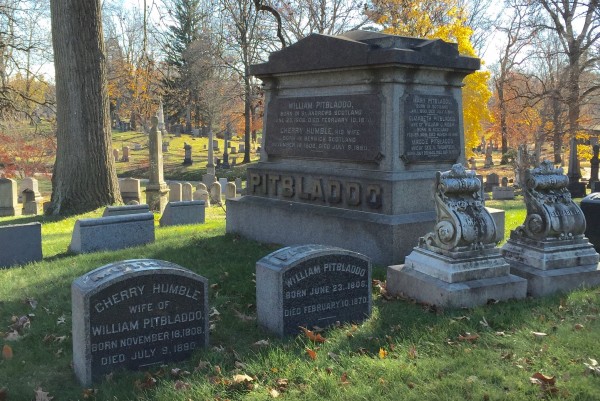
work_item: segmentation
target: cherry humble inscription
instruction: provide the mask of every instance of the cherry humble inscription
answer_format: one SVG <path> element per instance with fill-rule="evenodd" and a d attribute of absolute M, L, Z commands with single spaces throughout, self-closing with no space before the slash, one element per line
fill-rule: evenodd
<path fill-rule="evenodd" d="M 378 95 L 373 94 L 322 96 L 312 97 L 286 97 L 276 98 L 269 102 L 267 109 L 268 118 L 266 128 L 265 150 L 270 155 L 341 160 L 376 162 L 380 151 L 380 136 L 381 102 Z"/>
<path fill-rule="evenodd" d="M 207 280 L 182 267 L 168 262 L 156 260 L 131 260 L 114 263 L 97 269 L 75 280 L 72 287 L 73 317 L 73 341 L 74 365 L 77 376 L 82 384 L 89 385 L 92 380 L 117 369 L 137 370 L 151 366 L 186 359 L 197 348 L 204 347 L 208 344 Z"/>

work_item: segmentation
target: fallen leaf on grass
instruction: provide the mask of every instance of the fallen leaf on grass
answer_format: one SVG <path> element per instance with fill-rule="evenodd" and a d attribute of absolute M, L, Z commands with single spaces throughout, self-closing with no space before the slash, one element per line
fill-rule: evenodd
<path fill-rule="evenodd" d="M 558 390 L 555 385 L 556 381 L 555 376 L 547 376 L 537 371 L 530 379 L 530 383 L 535 384 L 540 386 L 541 390 L 547 393 L 554 394 L 558 392 Z"/>
<path fill-rule="evenodd" d="M 156 384 L 157 380 L 148 373 L 146 373 L 146 377 L 143 381 L 139 380 L 136 380 L 134 384 L 135 384 L 135 387 L 141 390 L 153 388 Z"/>
<path fill-rule="evenodd" d="M 597 376 L 600 376 L 600 366 L 597 361 L 597 360 L 590 358 L 588 358 L 590 362 L 591 363 L 585 363 L 583 364 L 587 367 L 586 373 L 590 373 Z"/>
<path fill-rule="evenodd" d="M 459 335 L 457 339 L 460 341 L 475 342 L 479 337 L 479 335 L 477 334 L 465 333 L 465 335 Z"/>
<path fill-rule="evenodd" d="M 204 361 L 200 361 L 194 370 L 194 371 L 203 370 L 204 370 L 211 366 L 210 362 Z"/>
<path fill-rule="evenodd" d="M 235 361 L 234 366 L 239 369 L 245 369 L 248 367 L 245 364 L 239 361 Z"/>
<path fill-rule="evenodd" d="M 86 389 L 84 389 L 82 395 L 84 399 L 88 399 L 94 397 L 95 397 L 98 392 L 98 389 L 88 388 Z"/>
<path fill-rule="evenodd" d="M 581 330 L 585 327 L 581 324 L 575 324 L 574 327 L 575 330 Z"/>
<path fill-rule="evenodd" d="M 9 360 L 13 358 L 13 352 L 12 348 L 8 345 L 4 345 L 2 351 L 2 355 L 4 359 Z"/>
<path fill-rule="evenodd" d="M 211 309 L 209 313 L 209 317 L 213 317 L 218 316 L 216 317 L 220 316 L 220 312 L 215 308 L 214 307 L 212 308 Z"/>
<path fill-rule="evenodd" d="M 38 387 L 35 391 L 35 401 L 49 401 L 53 399 L 54 397 L 47 395 L 50 393 L 48 392 L 44 392 L 41 387 Z"/>
<path fill-rule="evenodd" d="M 256 317 L 243 314 L 240 312 L 234 309 L 234 313 L 236 317 L 237 317 L 243 321 L 252 321 L 256 320 Z"/>
<path fill-rule="evenodd" d="M 337 362 L 339 362 L 339 355 L 336 354 L 332 352 L 328 352 L 328 354 L 327 355 L 333 360 Z"/>
<path fill-rule="evenodd" d="M 27 297 L 24 302 L 27 304 L 29 304 L 32 309 L 36 309 L 38 302 L 34 299 L 30 297 Z"/>
<path fill-rule="evenodd" d="M 64 315 L 60 317 L 57 320 L 57 325 L 64 324 L 66 323 L 66 319 Z"/>
<path fill-rule="evenodd" d="M 16 331 L 21 332 L 25 329 L 31 328 L 30 327 L 31 322 L 28 316 L 23 316 L 19 317 L 13 316 L 12 320 L 13 324 L 10 327 L 11 329 Z"/>
<path fill-rule="evenodd" d="M 392 300 L 393 298 L 392 296 L 388 294 L 386 284 L 386 283 L 387 282 L 374 279 L 373 281 L 372 279 L 372 286 L 378 290 L 380 295 L 386 300 Z"/>
<path fill-rule="evenodd" d="M 540 332 L 536 332 L 532 331 L 531 334 L 535 336 L 534 337 L 538 338 L 542 338 L 547 336 L 547 333 Z"/>
<path fill-rule="evenodd" d="M 177 380 L 174 384 L 174 389 L 180 391 L 182 391 L 187 390 L 191 388 L 191 384 L 186 382 L 180 381 L 182 380 Z"/>
<path fill-rule="evenodd" d="M 416 359 L 418 355 L 418 353 L 415 346 L 411 346 L 408 351 L 408 355 L 409 359 Z"/>
<path fill-rule="evenodd" d="M 341 384 L 345 384 L 344 385 L 350 384 L 349 380 L 348 379 L 346 371 L 345 373 L 344 371 L 340 378 Z"/>
<path fill-rule="evenodd" d="M 382 359 L 386 358 L 387 354 L 388 356 L 388 350 L 387 352 L 384 348 L 380 347 L 378 354 L 379 358 Z"/>
<path fill-rule="evenodd" d="M 319 334 L 316 334 L 312 331 L 304 327 L 300 326 L 299 327 L 311 341 L 321 343 L 323 343 L 327 340 Z"/>
<path fill-rule="evenodd" d="M 248 382 L 252 382 L 254 379 L 246 374 L 236 374 L 238 375 L 234 375 L 233 378 L 234 383 L 241 383 Z"/>
<path fill-rule="evenodd" d="M 315 360 L 317 356 L 317 352 L 309 348 L 306 348 L 306 351 L 309 357 L 313 360 Z"/>
<path fill-rule="evenodd" d="M 283 391 L 288 388 L 289 380 L 285 378 L 280 378 L 278 379 L 277 379 L 276 383 L 278 387 L 279 391 Z"/>
<path fill-rule="evenodd" d="M 280 394 L 281 393 L 277 390 L 272 388 L 270 389 L 269 390 L 269 395 L 273 398 L 278 398 Z"/>
<path fill-rule="evenodd" d="M 258 341 L 253 344 L 255 346 L 269 346 L 269 341 L 263 339 Z"/>
<path fill-rule="evenodd" d="M 9 333 L 5 334 L 4 339 L 8 341 L 16 341 L 22 338 L 22 336 L 16 330 L 12 330 L 14 331 L 8 332 Z"/>
<path fill-rule="evenodd" d="M 183 370 L 179 368 L 172 368 L 170 374 L 175 378 L 177 378 L 185 376 L 190 375 L 190 372 L 188 371 Z"/>

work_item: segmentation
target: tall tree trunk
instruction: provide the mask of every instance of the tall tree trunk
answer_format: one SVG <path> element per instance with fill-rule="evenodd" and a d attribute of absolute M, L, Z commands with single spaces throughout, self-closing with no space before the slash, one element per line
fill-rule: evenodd
<path fill-rule="evenodd" d="M 112 141 L 110 123 L 110 113 L 107 89 L 107 71 L 99 0 L 51 0 L 52 32 L 54 55 L 57 107 L 57 153 L 52 180 L 53 187 L 50 213 L 63 215 L 88 211 L 121 201 L 112 151 Z"/>

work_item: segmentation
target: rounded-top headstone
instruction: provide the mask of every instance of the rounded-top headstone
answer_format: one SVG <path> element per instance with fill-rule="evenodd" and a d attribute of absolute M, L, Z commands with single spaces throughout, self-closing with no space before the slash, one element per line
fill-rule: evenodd
<path fill-rule="evenodd" d="M 301 245 L 283 248 L 266 256 L 256 263 L 257 319 L 260 325 L 281 336 L 298 333 L 300 327 L 312 328 L 314 326 L 324 327 L 338 322 L 342 323 L 359 322 L 369 317 L 372 303 L 371 288 L 371 275 L 372 267 L 370 259 L 362 254 L 335 247 L 320 245 Z"/>
<path fill-rule="evenodd" d="M 77 278 L 72 285 L 73 364 L 76 376 L 82 385 L 87 386 L 104 375 L 119 369 L 138 370 L 188 358 L 196 348 L 206 347 L 208 343 L 208 280 L 172 262 L 149 259 L 121 261 L 105 265 Z"/>

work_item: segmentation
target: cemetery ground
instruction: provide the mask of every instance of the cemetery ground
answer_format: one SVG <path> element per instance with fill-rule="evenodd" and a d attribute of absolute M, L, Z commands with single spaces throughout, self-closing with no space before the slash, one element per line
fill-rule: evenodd
<path fill-rule="evenodd" d="M 0 225 L 42 221 L 44 261 L 22 267 L 0 270 L 0 400 L 299 400 L 314 399 L 337 400 L 505 400 L 556 399 L 596 400 L 600 399 L 600 310 L 600 289 L 585 289 L 544 298 L 494 303 L 471 309 L 442 309 L 404 299 L 392 299 L 385 293 L 385 266 L 375 266 L 373 274 L 373 315 L 361 324 L 340 326 L 284 338 L 275 337 L 256 325 L 254 272 L 256 261 L 280 247 L 274 244 L 262 244 L 225 234 L 225 215 L 221 207 L 207 207 L 206 224 L 157 228 L 155 243 L 125 250 L 78 255 L 66 252 L 75 219 L 100 216 L 101 210 L 70 218 L 36 217 L 1 218 Z M 89 388 L 79 387 L 72 370 L 71 302 L 71 282 L 92 269 L 117 261 L 138 258 L 148 258 L 172 261 L 209 279 L 210 347 L 197 350 L 190 360 L 141 372 L 114 372 Z M 487 206 L 506 209 L 506 234 L 525 218 L 521 200 L 511 201 L 487 201 Z"/>

